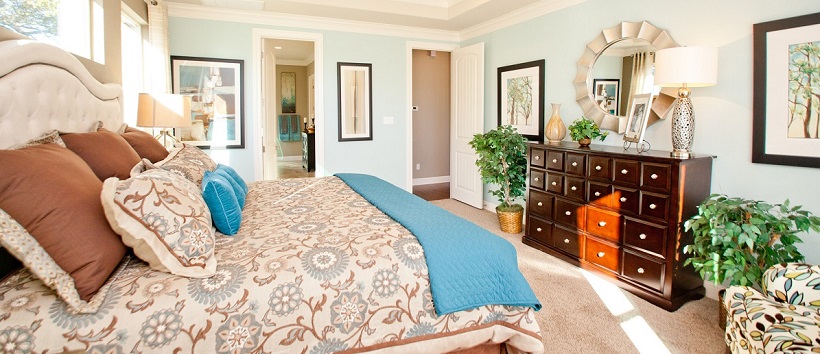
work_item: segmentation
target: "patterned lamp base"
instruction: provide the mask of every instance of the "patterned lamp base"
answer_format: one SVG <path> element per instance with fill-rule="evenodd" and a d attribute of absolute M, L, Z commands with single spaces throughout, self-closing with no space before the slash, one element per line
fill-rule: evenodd
<path fill-rule="evenodd" d="M 691 101 L 688 97 L 679 97 L 674 108 L 672 118 L 672 140 L 673 150 L 670 156 L 675 157 L 688 158 L 693 143 L 694 133 L 694 113 Z"/>

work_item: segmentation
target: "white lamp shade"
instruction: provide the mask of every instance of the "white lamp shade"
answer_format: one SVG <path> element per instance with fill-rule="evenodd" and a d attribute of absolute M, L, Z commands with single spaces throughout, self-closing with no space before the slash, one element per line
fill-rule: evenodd
<path fill-rule="evenodd" d="M 190 115 L 191 109 L 191 97 L 173 94 L 156 94 L 140 93 L 138 101 L 137 122 L 137 126 L 144 127 L 153 127 L 170 128 L 191 126 L 191 121 Z"/>
<path fill-rule="evenodd" d="M 655 59 L 654 84 L 663 87 L 682 87 L 685 85 L 689 87 L 702 87 L 715 85 L 717 80 L 718 53 L 717 48 L 711 47 L 675 47 L 656 51 Z"/>

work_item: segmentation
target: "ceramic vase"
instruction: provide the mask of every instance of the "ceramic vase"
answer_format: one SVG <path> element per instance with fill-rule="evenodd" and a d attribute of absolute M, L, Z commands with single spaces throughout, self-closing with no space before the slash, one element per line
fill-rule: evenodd
<path fill-rule="evenodd" d="M 545 136 L 548 143 L 553 144 L 559 144 L 563 139 L 566 135 L 567 131 L 566 127 L 563 122 L 560 115 L 560 103 L 552 103 L 552 115 L 546 124 L 545 129 Z"/>

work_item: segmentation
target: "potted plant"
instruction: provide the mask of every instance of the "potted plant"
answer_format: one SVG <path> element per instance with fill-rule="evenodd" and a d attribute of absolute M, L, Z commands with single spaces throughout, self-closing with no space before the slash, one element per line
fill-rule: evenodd
<path fill-rule="evenodd" d="M 580 119 L 576 120 L 568 127 L 571 139 L 578 142 L 582 146 L 589 146 L 592 140 L 597 138 L 603 141 L 608 136 L 609 132 L 601 132 L 595 121 L 589 120 L 582 116 Z"/>
<path fill-rule="evenodd" d="M 479 154 L 476 164 L 479 168 L 483 183 L 498 185 L 499 188 L 489 192 L 497 197 L 500 203 L 496 208 L 502 231 L 512 233 L 520 233 L 523 217 L 523 206 L 514 202 L 516 198 L 523 197 L 526 186 L 526 152 L 527 146 L 526 139 L 518 133 L 515 128 L 509 125 L 504 125 L 483 134 L 475 134 L 469 145 Z"/>
<path fill-rule="evenodd" d="M 730 285 L 750 286 L 761 289 L 760 282 L 764 271 L 775 264 L 791 262 L 803 262 L 804 258 L 795 245 L 802 242 L 798 234 L 809 230 L 820 231 L 820 219 L 800 206 L 791 206 L 788 198 L 783 204 L 769 204 L 763 201 L 752 200 L 717 194 L 713 194 L 698 206 L 698 213 L 684 222 L 684 230 L 693 234 L 693 243 L 684 247 L 683 252 L 691 255 L 683 265 L 691 264 L 704 280 L 713 281 L 717 286 L 726 282 Z M 725 329 L 726 310 L 723 305 L 721 292 L 720 327 Z"/>

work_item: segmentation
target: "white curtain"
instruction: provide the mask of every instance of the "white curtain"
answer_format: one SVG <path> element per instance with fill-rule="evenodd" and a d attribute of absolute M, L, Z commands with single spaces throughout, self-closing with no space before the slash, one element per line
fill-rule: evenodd
<path fill-rule="evenodd" d="M 168 26 L 167 22 L 168 14 L 167 6 L 164 0 L 145 0 L 148 8 L 148 27 L 149 31 L 148 35 L 150 44 L 146 49 L 146 91 L 153 93 L 171 93 L 170 76 L 170 61 L 168 45 Z"/>
<path fill-rule="evenodd" d="M 652 93 L 654 86 L 653 72 L 654 64 L 654 52 L 645 51 L 633 54 L 632 77 L 631 84 L 631 88 L 629 92 L 628 102 L 632 102 L 635 95 L 647 93 Z"/>

